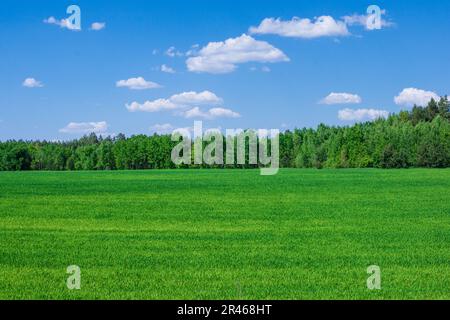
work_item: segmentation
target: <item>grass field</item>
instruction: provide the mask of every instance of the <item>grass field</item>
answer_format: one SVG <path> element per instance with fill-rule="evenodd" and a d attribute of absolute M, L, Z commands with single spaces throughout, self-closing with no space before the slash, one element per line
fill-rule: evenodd
<path fill-rule="evenodd" d="M 258 170 L 210 170 L 110 172 L 22 172 L 0 173 L 0 299 L 7 299 L 130 299 L 420 299 L 450 299 L 450 170 L 283 170 L 276 176 L 259 176 Z M 81 267 L 81 290 L 68 290 L 66 286 L 66 267 L 73 264 Z M 368 290 L 366 284 L 368 265 L 379 265 L 382 273 L 382 290 Z"/>

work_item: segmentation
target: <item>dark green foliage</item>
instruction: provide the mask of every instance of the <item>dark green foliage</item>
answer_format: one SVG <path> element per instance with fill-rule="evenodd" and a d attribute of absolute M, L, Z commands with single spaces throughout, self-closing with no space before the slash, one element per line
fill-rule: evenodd
<path fill-rule="evenodd" d="M 0 170 L 9 171 L 24 170 L 28 170 L 31 168 L 32 158 L 28 146 L 23 142 L 19 141 L 18 143 L 10 142 L 2 145 L 0 149 L 1 153 L 0 158 Z"/>
<path fill-rule="evenodd" d="M 425 107 L 414 106 L 410 112 L 403 111 L 386 119 L 379 119 L 373 122 L 359 123 L 349 127 L 332 127 L 322 124 L 315 130 L 307 128 L 280 133 L 280 166 L 286 168 L 369 168 L 450 167 L 450 107 L 447 97 L 442 97 L 439 102 L 433 100 Z M 8 141 L 0 144 L 0 171 L 27 170 L 93 170 L 160 169 L 177 167 L 171 162 L 171 150 L 179 142 L 172 142 L 170 135 L 136 135 L 128 138 L 121 134 L 113 138 L 103 138 L 92 134 L 70 142 L 40 142 Z M 259 165 L 250 164 L 248 152 L 248 139 L 246 139 L 246 165 L 182 165 L 181 168 L 254 168 Z M 236 153 L 236 138 L 227 137 L 234 140 Z M 224 153 L 226 150 L 226 141 L 224 141 Z M 208 144 L 203 142 L 204 147 Z"/>

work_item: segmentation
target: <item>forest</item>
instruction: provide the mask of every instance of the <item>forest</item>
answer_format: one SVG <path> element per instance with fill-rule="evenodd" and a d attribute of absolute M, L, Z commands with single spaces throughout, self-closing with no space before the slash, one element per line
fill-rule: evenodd
<path fill-rule="evenodd" d="M 415 106 L 409 111 L 405 111 L 372 121 L 340 127 L 321 124 L 315 129 L 307 128 L 291 130 L 279 133 L 280 168 L 403 168 L 418 167 L 439 168 L 450 167 L 450 105 L 447 97 L 442 97 L 439 101 L 431 100 L 426 107 Z M 102 137 L 93 133 L 76 140 L 55 142 L 11 140 L 0 142 L 0 171 L 39 170 L 121 170 L 185 168 L 213 167 L 240 168 L 256 167 L 258 165 L 184 165 L 176 166 L 171 160 L 171 151 L 178 142 L 171 141 L 171 135 L 135 135 L 128 137 L 122 134 L 112 137 Z"/>

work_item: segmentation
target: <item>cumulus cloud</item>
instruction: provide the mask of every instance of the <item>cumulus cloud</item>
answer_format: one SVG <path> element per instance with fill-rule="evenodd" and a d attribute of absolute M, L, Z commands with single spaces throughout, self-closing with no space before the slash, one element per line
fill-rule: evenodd
<path fill-rule="evenodd" d="M 230 38 L 224 41 L 218 42 L 209 42 L 206 46 L 199 50 L 196 56 L 191 57 L 186 60 L 186 64 L 189 71 L 194 72 L 204 72 L 218 74 L 229 73 L 235 70 L 238 64 L 250 62 L 272 63 L 289 61 L 289 58 L 280 50 L 264 41 L 256 40 L 250 36 L 244 34 L 236 38 Z"/>
<path fill-rule="evenodd" d="M 146 81 L 143 77 L 138 77 L 136 78 L 131 78 L 127 80 L 120 80 L 116 82 L 116 86 L 119 87 L 126 87 L 132 90 L 138 90 L 153 89 L 162 87 L 158 84 L 150 81 Z"/>
<path fill-rule="evenodd" d="M 225 117 L 228 118 L 238 118 L 241 116 L 240 114 L 229 109 L 223 108 L 213 108 L 208 110 L 208 115 L 213 118 Z"/>
<path fill-rule="evenodd" d="M 267 18 L 262 21 L 258 27 L 250 27 L 249 32 L 253 34 L 273 34 L 285 37 L 303 38 L 308 39 L 322 37 L 329 37 L 346 36 L 350 34 L 345 23 L 343 21 L 339 21 L 330 16 L 321 16 L 314 19 L 302 18 L 294 17 L 290 20 L 284 21 L 279 18 Z"/>
<path fill-rule="evenodd" d="M 340 120 L 347 121 L 355 121 L 370 120 L 374 120 L 380 118 L 384 118 L 388 117 L 389 113 L 389 112 L 384 110 L 368 109 L 355 109 L 357 110 L 347 108 L 346 109 L 340 110 L 338 113 L 338 117 Z"/>
<path fill-rule="evenodd" d="M 177 108 L 178 108 L 178 106 L 167 99 L 156 99 L 158 100 L 150 101 L 145 101 L 145 102 L 141 104 L 137 102 L 133 102 L 130 104 L 126 104 L 126 108 L 131 112 L 143 111 L 144 112 L 155 112 L 167 110 L 173 110 Z"/>
<path fill-rule="evenodd" d="M 163 72 L 173 74 L 177 72 L 172 68 L 164 64 L 162 64 L 160 70 Z"/>
<path fill-rule="evenodd" d="M 160 134 L 166 134 L 172 132 L 174 129 L 174 125 L 173 127 L 170 123 L 166 123 L 164 124 L 156 124 L 150 127 L 150 131 Z"/>
<path fill-rule="evenodd" d="M 394 98 L 394 102 L 398 105 L 405 106 L 411 106 L 415 105 L 422 106 L 426 106 L 431 99 L 437 100 L 441 99 L 435 92 L 422 90 L 423 89 L 411 88 L 405 88 L 399 95 Z"/>
<path fill-rule="evenodd" d="M 344 93 L 335 93 L 333 92 L 319 102 L 322 104 L 330 105 L 345 104 L 358 104 L 362 102 L 362 100 L 360 96 L 356 94 Z"/>
<path fill-rule="evenodd" d="M 184 55 L 183 53 L 177 50 L 176 49 L 174 46 L 172 46 L 166 50 L 165 54 L 168 56 L 173 58 L 174 57 L 180 57 Z"/>
<path fill-rule="evenodd" d="M 194 135 L 194 127 L 179 127 L 181 128 L 177 128 L 172 131 L 172 134 L 178 133 L 180 135 L 190 139 L 192 135 L 193 133 Z"/>
<path fill-rule="evenodd" d="M 37 79 L 31 78 L 27 78 L 23 81 L 22 85 L 25 87 L 32 88 L 42 87 L 44 86 L 41 82 L 36 80 Z"/>
<path fill-rule="evenodd" d="M 206 90 L 207 91 L 198 92 L 192 91 L 184 92 L 172 95 L 169 99 L 159 99 L 152 101 L 147 101 L 143 103 L 133 102 L 130 104 L 125 105 L 129 111 L 136 111 L 155 112 L 167 110 L 184 109 L 194 106 L 202 105 L 215 106 L 222 103 L 224 101 L 214 93 Z"/>
<path fill-rule="evenodd" d="M 206 119 L 210 120 L 218 118 L 236 118 L 240 117 L 240 114 L 229 109 L 223 108 L 212 108 L 206 111 L 207 112 L 201 111 L 199 107 L 196 107 L 184 112 L 183 115 L 186 118 L 195 118 L 200 119 L 198 118 Z"/>
<path fill-rule="evenodd" d="M 222 99 L 212 92 L 208 91 L 199 92 L 191 91 L 173 95 L 167 99 L 159 99 L 152 101 L 147 101 L 143 103 L 133 102 L 125 106 L 131 112 L 135 112 L 139 111 L 146 112 L 171 111 L 175 111 L 174 115 L 182 116 L 186 118 L 200 118 L 205 119 L 228 118 L 235 118 L 240 117 L 240 114 L 229 109 L 223 108 L 218 106 L 223 103 L 223 99 Z M 199 106 L 203 106 L 209 108 L 207 111 L 202 111 Z"/>
<path fill-rule="evenodd" d="M 200 47 L 199 44 L 196 44 L 192 45 L 190 49 L 184 54 L 187 56 L 193 56 L 198 54 L 198 48 Z"/>
<path fill-rule="evenodd" d="M 169 110 L 182 109 L 186 109 L 195 105 L 216 105 L 221 104 L 223 100 L 213 93 L 209 91 L 204 91 L 198 93 L 194 91 L 185 92 L 173 95 L 167 99 L 159 99 L 152 101 L 147 101 L 141 104 L 137 102 L 132 102 L 131 104 L 127 104 L 126 106 L 128 110 L 133 112 L 138 111 L 151 112 L 155 112 Z"/>
<path fill-rule="evenodd" d="M 99 122 L 80 122 L 82 123 L 72 122 L 70 123 L 65 127 L 59 130 L 62 133 L 76 134 L 101 133 L 106 133 L 108 126 L 107 122 L 103 121 Z"/>
<path fill-rule="evenodd" d="M 94 22 L 93 24 L 92 22 L 90 29 L 94 31 L 98 31 L 104 29 L 106 27 L 106 23 L 102 22 Z"/>
<path fill-rule="evenodd" d="M 198 93 L 194 91 L 185 92 L 178 94 L 172 95 L 169 100 L 178 105 L 217 105 L 222 103 L 224 101 L 212 92 L 206 90 Z"/>
<path fill-rule="evenodd" d="M 67 19 L 63 19 L 59 20 L 52 16 L 51 16 L 48 18 L 43 20 L 43 22 L 47 24 L 51 24 L 59 26 L 62 28 L 65 28 L 74 31 L 80 31 L 81 29 L 82 28 L 78 28 L 71 23 Z"/>

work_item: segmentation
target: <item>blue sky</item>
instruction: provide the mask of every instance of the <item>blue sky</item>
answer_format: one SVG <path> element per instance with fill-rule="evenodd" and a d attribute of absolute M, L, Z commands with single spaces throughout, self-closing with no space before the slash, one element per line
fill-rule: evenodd
<path fill-rule="evenodd" d="M 239 1 L 91 1 L 15 1 L 5 0 L 0 11 L 0 139 L 73 139 L 90 130 L 105 134 L 133 134 L 169 131 L 173 128 L 193 126 L 193 120 L 204 120 L 204 127 L 237 128 L 275 128 L 314 127 L 321 123 L 333 125 L 346 125 L 395 112 L 436 96 L 450 94 L 450 35 L 450 1 Z M 61 19 L 67 18 L 66 8 L 73 3 L 81 8 L 81 32 L 61 27 Z M 383 9 L 381 30 L 368 30 L 363 22 L 367 8 L 372 3 Z"/>

